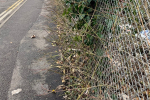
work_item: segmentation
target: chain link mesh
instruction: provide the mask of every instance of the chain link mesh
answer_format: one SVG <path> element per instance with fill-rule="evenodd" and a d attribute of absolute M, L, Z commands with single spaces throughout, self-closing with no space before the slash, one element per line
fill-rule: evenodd
<path fill-rule="evenodd" d="M 149 50 L 150 43 L 149 45 L 150 39 L 150 30 L 149 32 L 150 24 L 150 13 L 149 15 L 150 9 L 150 4 L 149 0 L 99 0 L 98 9 L 96 13 L 96 14 L 100 16 L 98 18 L 99 25 L 103 26 L 101 32 L 104 36 L 105 41 L 103 46 L 100 46 L 100 48 L 98 52 L 102 52 L 103 50 L 105 52 L 103 56 L 107 56 L 101 59 L 100 60 L 99 65 L 97 69 L 97 75 L 99 84 L 105 85 L 96 89 L 100 90 L 99 95 L 101 95 L 100 99 L 107 100 L 150 100 L 150 83 L 149 85 L 150 79 L 150 65 L 149 67 L 150 59 L 150 48 Z"/>
<path fill-rule="evenodd" d="M 62 31 L 59 27 L 60 33 L 60 43 L 63 49 L 62 48 L 63 59 L 67 63 L 63 63 L 66 69 L 64 71 L 65 74 L 64 79 L 68 79 L 67 96 L 73 100 L 83 99 L 88 100 L 88 99 L 92 100 L 150 100 L 150 65 L 149 67 L 150 59 L 150 22 L 150 0 L 86 0 L 74 0 L 70 1 L 64 0 L 67 6 L 69 6 L 66 12 L 70 17 L 71 23 L 72 24 L 68 24 L 68 28 L 65 29 L 62 23 Z M 77 23 L 84 24 L 83 29 L 78 26 L 72 29 Z M 86 12 L 87 8 L 89 12 L 90 9 L 92 11 L 86 15 L 85 12 L 83 15 L 82 7 Z M 92 8 L 88 8 L 85 2 L 90 2 Z M 70 23 L 67 19 L 64 22 Z M 97 1 L 94 5 L 93 1 Z M 81 40 L 83 44 L 81 46 Z M 93 44 L 90 45 L 91 41 Z M 96 22 L 93 21 L 96 19 Z M 73 9 L 71 8 L 73 5 Z M 86 20 L 90 19 L 90 21 Z"/>

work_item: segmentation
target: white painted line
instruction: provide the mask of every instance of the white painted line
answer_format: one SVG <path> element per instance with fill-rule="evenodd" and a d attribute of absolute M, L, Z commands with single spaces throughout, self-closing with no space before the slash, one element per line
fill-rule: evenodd
<path fill-rule="evenodd" d="M 19 8 L 21 7 L 25 4 L 27 0 L 25 0 L 13 13 L 8 17 L 0 24 L 0 28 L 13 16 L 17 11 L 17 10 L 21 9 Z"/>

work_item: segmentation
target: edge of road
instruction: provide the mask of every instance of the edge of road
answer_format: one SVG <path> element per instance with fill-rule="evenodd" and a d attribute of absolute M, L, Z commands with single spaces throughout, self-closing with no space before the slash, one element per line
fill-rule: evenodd
<path fill-rule="evenodd" d="M 52 26 L 56 26 L 52 23 L 48 23 L 48 22 L 45 16 L 50 14 L 46 9 L 42 9 L 52 0 L 44 0 L 44 1 L 41 12 L 38 18 L 26 35 L 21 41 L 17 57 L 15 68 L 14 68 L 11 82 L 10 87 L 8 93 L 8 100 L 62 100 L 62 94 L 61 92 L 57 93 L 49 93 L 49 90 L 55 89 L 58 86 L 62 84 L 61 81 L 61 74 L 54 72 L 54 70 L 58 70 L 57 68 L 53 67 L 54 63 L 53 59 L 49 56 L 52 56 L 58 54 L 58 47 L 54 47 L 51 43 L 46 41 L 46 40 L 50 39 L 50 34 L 45 31 L 48 27 L 47 28 L 48 25 Z M 31 38 L 34 34 L 36 38 Z"/>

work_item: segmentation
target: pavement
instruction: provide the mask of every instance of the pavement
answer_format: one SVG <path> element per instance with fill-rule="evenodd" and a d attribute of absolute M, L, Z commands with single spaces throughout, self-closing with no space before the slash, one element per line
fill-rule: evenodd
<path fill-rule="evenodd" d="M 50 31 L 48 31 L 48 26 L 56 27 L 52 21 L 49 24 L 45 16 L 50 14 L 45 8 L 47 1 L 51 4 L 51 0 L 45 0 L 43 4 L 43 0 L 27 0 L 27 2 L 11 17 L 9 21 L 4 24 L 0 30 L 0 85 L 0 100 L 62 100 L 62 94 L 61 92 L 51 93 L 51 90 L 56 88 L 57 86 L 62 84 L 61 81 L 61 73 L 60 73 L 58 68 L 55 67 L 55 61 L 59 59 L 58 54 L 58 47 L 52 45 L 50 41 L 47 40 L 52 40 Z M 34 34 L 36 38 L 31 38 Z M 34 16 L 29 16 L 32 14 Z"/>

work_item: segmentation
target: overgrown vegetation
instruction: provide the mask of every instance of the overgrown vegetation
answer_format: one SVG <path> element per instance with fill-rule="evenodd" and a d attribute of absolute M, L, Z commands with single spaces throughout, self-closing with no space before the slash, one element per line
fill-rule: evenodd
<path fill-rule="evenodd" d="M 149 98 L 149 82 L 146 76 L 150 74 L 147 72 L 149 67 L 149 62 L 147 59 L 149 56 L 149 40 L 141 38 L 139 31 L 146 30 L 149 22 L 150 21 L 145 19 L 149 17 L 144 13 L 145 9 L 147 11 L 148 7 L 146 8 L 147 3 L 140 0 L 128 0 L 128 2 L 121 0 L 57 0 L 55 4 L 56 7 L 53 11 L 53 17 L 57 26 L 57 30 L 58 40 L 54 42 L 60 46 L 61 61 L 58 61 L 57 64 L 61 65 L 60 69 L 61 68 L 64 75 L 62 79 L 63 84 L 65 84 L 65 94 L 64 98 L 68 100 L 90 99 L 107 100 L 125 100 L 130 98 L 136 100 Z M 142 3 L 145 6 L 141 6 Z"/>

